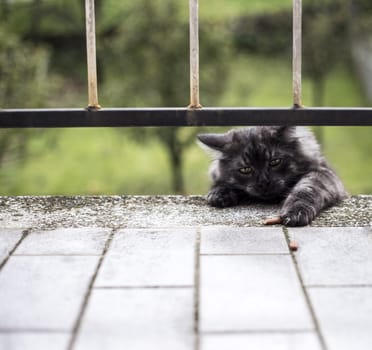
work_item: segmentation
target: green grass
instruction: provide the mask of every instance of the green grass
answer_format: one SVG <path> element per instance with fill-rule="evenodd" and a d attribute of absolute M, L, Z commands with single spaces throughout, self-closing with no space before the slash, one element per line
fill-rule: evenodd
<path fill-rule="evenodd" d="M 170 174 L 166 157 L 159 144 L 150 141 L 147 148 L 142 147 L 126 136 L 125 132 L 109 129 L 100 129 L 63 129 L 55 131 L 47 131 L 37 138 L 33 138 L 30 147 L 30 154 L 17 174 L 17 181 L 8 189 L 3 186 L 2 194 L 103 194 L 170 193 Z M 5 179 L 9 180 L 10 174 L 5 174 Z M 50 146 L 51 141 L 54 145 Z"/>
<path fill-rule="evenodd" d="M 326 142 L 324 146 L 325 153 L 331 164 L 343 180 L 348 191 L 352 194 L 372 194 L 372 184 L 371 180 L 372 166 L 372 140 L 371 136 L 372 132 L 372 127 L 327 127 L 324 131 L 324 135 Z"/>

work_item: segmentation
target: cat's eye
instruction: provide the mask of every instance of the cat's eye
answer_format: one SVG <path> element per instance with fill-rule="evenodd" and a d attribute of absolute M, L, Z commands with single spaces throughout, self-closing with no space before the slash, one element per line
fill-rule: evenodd
<path fill-rule="evenodd" d="M 281 163 L 281 159 L 279 158 L 275 159 L 273 159 L 269 162 L 270 166 L 274 167 L 280 164 Z"/>
<path fill-rule="evenodd" d="M 242 167 L 244 168 L 240 168 L 239 171 L 241 174 L 246 175 L 250 174 L 253 170 L 253 168 L 251 167 Z"/>

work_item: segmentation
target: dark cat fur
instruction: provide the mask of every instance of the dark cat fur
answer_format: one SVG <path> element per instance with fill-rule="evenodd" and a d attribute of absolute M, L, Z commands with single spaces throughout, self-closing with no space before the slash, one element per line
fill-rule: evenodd
<path fill-rule="evenodd" d="M 272 127 L 256 127 L 232 130 L 224 134 L 202 134 L 197 136 L 202 146 L 206 146 L 213 154 L 215 159 L 212 164 L 210 170 L 212 185 L 207 197 L 208 204 L 218 207 L 233 206 L 243 202 L 255 201 L 276 202 L 283 202 L 280 212 L 280 216 L 284 225 L 291 226 L 302 226 L 307 225 L 324 209 L 340 202 L 347 195 L 340 180 L 320 152 L 320 148 L 313 135 L 308 129 L 301 127 L 292 127 L 274 126 Z"/>

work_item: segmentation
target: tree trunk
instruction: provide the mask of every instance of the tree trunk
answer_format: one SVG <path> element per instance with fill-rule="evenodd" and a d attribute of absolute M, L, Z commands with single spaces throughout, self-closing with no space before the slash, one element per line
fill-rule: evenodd
<path fill-rule="evenodd" d="M 314 78 L 312 82 L 313 88 L 313 106 L 318 107 L 323 107 L 324 103 L 325 87 L 325 79 L 322 77 L 317 77 L 319 78 Z M 324 147 L 324 132 L 323 127 L 319 126 L 315 127 L 314 128 L 314 132 L 318 141 L 323 149 Z"/>
<path fill-rule="evenodd" d="M 324 105 L 325 85 L 325 79 L 322 77 L 312 78 L 313 92 L 313 106 L 317 107 L 321 107 Z"/>
<path fill-rule="evenodd" d="M 31 17 L 30 32 L 33 34 L 38 34 L 40 31 L 40 20 L 42 15 L 41 12 L 41 0 L 33 0 L 32 4 L 31 13 Z"/>
<path fill-rule="evenodd" d="M 180 152 L 176 152 L 172 149 L 170 153 L 171 160 L 172 176 L 172 183 L 173 191 L 178 194 L 184 194 L 185 191 L 182 170 L 182 151 Z"/>
<path fill-rule="evenodd" d="M 184 194 L 183 168 L 183 147 L 181 142 L 178 137 L 178 130 L 177 126 L 172 128 L 166 128 L 159 131 L 158 135 L 161 142 L 165 145 L 169 158 L 171 167 L 172 177 L 172 189 L 174 193 L 180 194 Z"/>
<path fill-rule="evenodd" d="M 4 22 L 8 19 L 9 13 L 9 5 L 8 0 L 1 0 L 0 5 L 1 5 L 0 10 L 0 18 L 2 22 Z"/>

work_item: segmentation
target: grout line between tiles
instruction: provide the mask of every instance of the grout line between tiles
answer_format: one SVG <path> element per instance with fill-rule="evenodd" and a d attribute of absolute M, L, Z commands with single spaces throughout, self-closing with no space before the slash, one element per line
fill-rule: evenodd
<path fill-rule="evenodd" d="M 242 329 L 240 330 L 233 330 L 205 331 L 201 332 L 202 335 L 217 335 L 215 336 L 224 335 L 230 335 L 251 334 L 295 334 L 312 333 L 316 330 L 312 329 L 255 329 Z"/>
<path fill-rule="evenodd" d="M 78 257 L 93 256 L 101 256 L 101 254 L 86 254 L 82 253 L 82 254 L 77 253 L 65 254 L 61 253 L 57 253 L 53 254 L 54 253 L 41 254 L 43 253 L 37 254 L 26 254 L 19 253 L 21 254 L 13 254 L 14 257 L 54 257 L 63 256 L 61 257 L 68 256 Z"/>
<path fill-rule="evenodd" d="M 287 252 L 253 252 L 251 253 L 202 253 L 199 255 L 204 256 L 272 256 L 285 255 L 287 256 L 291 254 Z"/>
<path fill-rule="evenodd" d="M 346 285 L 348 284 L 342 285 L 324 285 L 320 284 L 318 285 L 314 284 L 312 285 L 306 285 L 306 288 L 319 289 L 323 289 L 327 288 L 332 289 L 353 288 L 372 288 L 372 284 L 354 284 Z"/>
<path fill-rule="evenodd" d="M 26 229 L 22 231 L 22 235 L 20 239 L 17 242 L 13 248 L 14 249 L 11 249 L 5 259 L 1 262 L 0 267 L 0 272 L 2 269 L 8 261 L 9 259 L 14 253 L 18 247 L 22 242 L 28 235 L 30 233 L 31 229 Z"/>
<path fill-rule="evenodd" d="M 328 350 L 324 337 L 320 328 L 320 325 L 318 320 L 313 306 L 309 295 L 305 286 L 304 282 L 298 263 L 295 252 L 290 249 L 290 238 L 288 230 L 286 226 L 282 226 L 283 233 L 285 237 L 295 269 L 298 278 L 301 286 L 306 303 L 310 312 L 310 314 L 314 324 L 316 333 L 318 337 L 322 350 Z"/>
<path fill-rule="evenodd" d="M 108 238 L 100 258 L 98 262 L 94 273 L 91 279 L 81 307 L 73 329 L 71 338 L 67 348 L 68 350 L 72 350 L 74 347 L 79 331 L 81 327 L 83 317 L 85 313 L 92 290 L 100 268 L 107 253 L 110 247 L 115 234 L 118 231 L 115 229 L 113 229 Z"/>
<path fill-rule="evenodd" d="M 91 289 L 100 290 L 117 290 L 146 289 L 187 289 L 194 288 L 194 285 L 141 285 L 137 286 L 96 286 Z"/>
<path fill-rule="evenodd" d="M 38 328 L 0 328 L 0 334 L 19 333 L 40 333 L 59 334 L 69 334 L 72 332 L 66 329 L 58 329 Z"/>

